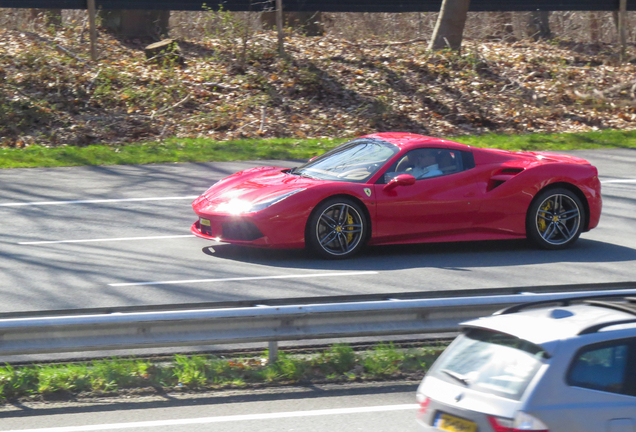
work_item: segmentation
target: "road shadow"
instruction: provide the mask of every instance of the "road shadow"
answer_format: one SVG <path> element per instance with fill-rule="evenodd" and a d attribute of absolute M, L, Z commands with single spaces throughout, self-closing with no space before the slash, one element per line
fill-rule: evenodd
<path fill-rule="evenodd" d="M 109 412 L 146 409 L 228 404 L 237 403 L 308 399 L 314 398 L 373 395 L 409 392 L 415 393 L 418 383 L 401 382 L 403 383 L 375 383 L 352 387 L 341 385 L 329 385 L 325 386 L 310 384 L 292 387 L 274 386 L 263 386 L 242 390 L 221 390 L 213 393 L 187 394 L 152 394 L 150 402 L 146 399 L 104 399 L 96 398 L 93 404 L 85 405 L 85 401 L 80 405 L 72 405 L 72 399 L 53 407 L 42 404 L 27 404 L 15 401 L 6 403 L 14 408 L 10 411 L 0 411 L 0 418 L 14 418 L 39 416 L 64 415 L 96 412 Z"/>
<path fill-rule="evenodd" d="M 212 257 L 240 262 L 278 267 L 319 270 L 370 270 L 381 271 L 417 268 L 448 268 L 457 269 L 478 267 L 482 268 L 561 263 L 588 263 L 636 261 L 636 250 L 626 247 L 594 240 L 580 239 L 573 246 L 565 250 L 550 251 L 534 248 L 527 240 L 516 240 L 396 245 L 367 247 L 359 254 L 347 260 L 325 260 L 317 257 L 306 250 L 278 250 L 249 248 L 226 244 L 216 245 L 204 248 L 202 252 Z"/>

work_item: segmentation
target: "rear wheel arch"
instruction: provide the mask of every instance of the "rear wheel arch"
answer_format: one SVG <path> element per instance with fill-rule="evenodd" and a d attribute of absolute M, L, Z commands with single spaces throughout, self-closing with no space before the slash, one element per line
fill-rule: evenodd
<path fill-rule="evenodd" d="M 533 198 L 526 212 L 526 237 L 542 249 L 562 249 L 576 242 L 581 232 L 585 231 L 589 220 L 589 206 L 585 197 L 577 187 L 571 184 L 562 182 L 549 185 L 540 190 Z"/>
<path fill-rule="evenodd" d="M 533 198 L 528 208 L 528 210 L 530 209 L 540 195 L 547 190 L 553 189 L 562 188 L 566 189 L 575 194 L 580 201 L 583 206 L 584 214 L 585 217 L 583 223 L 583 232 L 589 231 L 590 207 L 587 198 L 583 192 L 576 186 L 571 183 L 563 182 L 557 182 L 546 186 L 542 189 L 537 192 Z"/>

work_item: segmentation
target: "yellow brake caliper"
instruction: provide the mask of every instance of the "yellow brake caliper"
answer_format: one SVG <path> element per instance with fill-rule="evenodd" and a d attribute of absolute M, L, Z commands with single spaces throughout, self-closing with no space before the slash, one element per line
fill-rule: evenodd
<path fill-rule="evenodd" d="M 538 218 L 538 222 L 537 220 L 539 230 L 544 233 L 547 228 L 546 220 L 542 218 Z M 549 200 L 544 206 L 539 209 L 544 212 L 544 216 L 551 208 L 551 203 Z"/>
<path fill-rule="evenodd" d="M 349 213 L 348 217 L 347 222 L 349 226 L 347 229 L 348 231 L 352 231 L 354 230 L 353 225 L 352 227 L 354 221 L 352 216 Z M 349 243 L 352 241 L 353 237 L 353 233 L 349 233 L 348 235 L 347 233 L 347 243 Z"/>

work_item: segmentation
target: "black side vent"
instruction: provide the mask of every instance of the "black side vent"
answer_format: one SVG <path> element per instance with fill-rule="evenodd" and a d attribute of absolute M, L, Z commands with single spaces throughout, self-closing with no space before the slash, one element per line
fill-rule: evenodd
<path fill-rule="evenodd" d="M 488 192 L 491 191 L 517 175 L 524 170 L 521 168 L 505 168 L 500 171 L 495 175 L 492 176 L 488 183 L 487 190 Z"/>

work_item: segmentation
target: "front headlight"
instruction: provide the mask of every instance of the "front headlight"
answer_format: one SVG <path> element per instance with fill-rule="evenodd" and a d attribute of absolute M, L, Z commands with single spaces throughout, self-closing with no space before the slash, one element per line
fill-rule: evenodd
<path fill-rule="evenodd" d="M 237 198 L 221 204 L 216 209 L 218 212 L 226 212 L 235 215 L 258 212 L 267 208 L 297 193 L 305 190 L 305 188 L 301 188 L 283 194 L 272 196 L 260 201 L 254 202 L 254 203 Z"/>
<path fill-rule="evenodd" d="M 297 193 L 305 190 L 307 188 L 300 188 L 302 189 L 297 189 L 283 194 L 270 197 L 264 200 L 253 203 L 249 211 L 249 213 L 253 212 L 257 212 L 269 207 Z"/>

